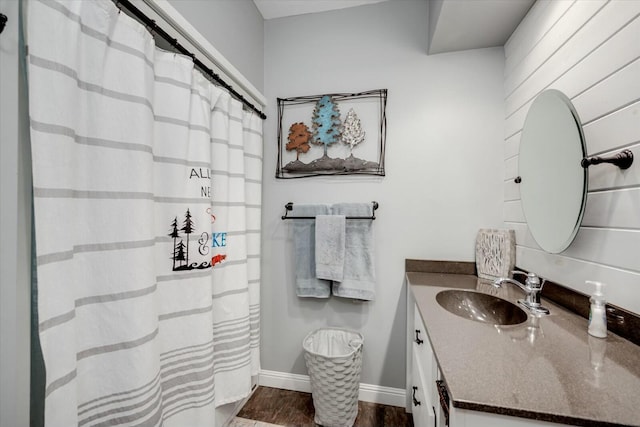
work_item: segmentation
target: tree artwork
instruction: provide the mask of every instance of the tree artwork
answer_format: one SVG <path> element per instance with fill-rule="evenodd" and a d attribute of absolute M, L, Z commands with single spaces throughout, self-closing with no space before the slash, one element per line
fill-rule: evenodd
<path fill-rule="evenodd" d="M 353 147 L 358 144 L 365 140 L 365 132 L 362 128 L 360 119 L 352 107 L 348 112 L 342 128 L 342 134 L 341 138 L 343 143 L 350 146 L 351 155 L 353 155 Z"/>
<path fill-rule="evenodd" d="M 349 94 L 337 93 L 290 98 L 278 98 L 278 163 L 276 178 L 294 178 L 327 175 L 367 174 L 384 176 L 384 162 L 386 127 L 386 116 L 385 112 L 387 89 Z M 376 134 L 378 138 L 378 147 L 367 141 L 376 139 Z M 380 119 L 377 134 L 375 124 L 376 116 Z M 323 150 L 317 150 L 313 145 L 322 146 Z M 340 109 L 346 113 L 341 116 Z"/>
<path fill-rule="evenodd" d="M 186 252 L 186 263 L 189 264 L 189 250 L 188 252 L 189 244 L 189 234 L 193 233 L 194 229 L 194 224 L 192 220 L 192 216 L 188 208 L 185 215 L 185 219 L 183 223 L 183 227 L 179 230 L 181 230 L 187 235 Z"/>
<path fill-rule="evenodd" d="M 307 125 L 301 122 L 291 124 L 290 130 L 289 128 L 288 142 L 285 147 L 287 151 L 296 150 L 296 160 L 299 160 L 299 154 L 308 152 L 310 148 L 309 143 L 312 135 L 307 126 Z"/>
<path fill-rule="evenodd" d="M 173 261 L 173 268 L 174 272 L 176 268 L 175 266 L 176 256 L 176 240 L 179 236 L 178 229 L 177 217 L 175 217 L 171 224 L 171 229 L 172 229 L 169 235 L 168 236 L 173 238 L 173 243 L 174 251 L 172 255 Z"/>
<path fill-rule="evenodd" d="M 177 246 L 174 246 L 174 254 L 173 258 L 174 262 L 174 266 L 173 270 L 175 271 L 176 270 L 175 265 L 175 261 L 180 261 L 180 266 L 182 266 L 184 261 L 188 258 L 185 257 L 185 246 L 182 239 L 180 241 Z"/>
<path fill-rule="evenodd" d="M 341 120 L 337 104 L 332 99 L 329 95 L 323 95 L 317 102 L 312 114 L 313 128 L 313 138 L 311 142 L 317 145 L 324 145 L 324 157 L 327 157 L 327 150 L 328 146 L 336 142 L 340 136 Z"/>
<path fill-rule="evenodd" d="M 173 239 L 173 249 L 171 257 L 173 262 L 172 271 L 184 271 L 196 269 L 205 269 L 213 267 L 211 263 L 208 259 L 193 260 L 190 264 L 189 257 L 189 248 L 190 234 L 195 233 L 196 229 L 190 210 L 186 210 L 182 228 L 178 228 L 179 224 L 176 216 L 170 223 L 170 233 L 167 235 Z M 209 251 L 209 242 L 210 236 L 208 232 L 202 232 L 198 241 L 199 247 L 197 252 L 201 255 L 207 255 Z M 181 230 L 186 236 L 186 245 L 180 232 Z M 218 233 L 222 235 L 227 233 Z"/>

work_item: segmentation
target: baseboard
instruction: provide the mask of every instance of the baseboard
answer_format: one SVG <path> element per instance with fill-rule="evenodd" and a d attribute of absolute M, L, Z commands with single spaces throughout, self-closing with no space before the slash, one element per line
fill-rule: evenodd
<path fill-rule="evenodd" d="M 406 407 L 406 394 L 404 389 L 393 388 L 389 387 L 375 385 L 371 384 L 361 383 L 359 391 L 359 400 L 375 403 L 393 406 L 402 407 Z"/>
<path fill-rule="evenodd" d="M 309 376 L 305 375 L 285 373 L 276 371 L 261 370 L 259 376 L 258 384 L 263 386 L 310 393 L 311 389 Z M 361 383 L 359 390 L 359 400 L 380 404 L 402 407 L 406 406 L 405 390 L 396 388 L 375 385 L 371 384 Z"/>
<path fill-rule="evenodd" d="M 267 370 L 260 370 L 258 381 L 258 384 L 262 386 L 277 388 L 288 390 L 311 393 L 311 390 L 309 376 L 305 375 L 293 374 Z"/>

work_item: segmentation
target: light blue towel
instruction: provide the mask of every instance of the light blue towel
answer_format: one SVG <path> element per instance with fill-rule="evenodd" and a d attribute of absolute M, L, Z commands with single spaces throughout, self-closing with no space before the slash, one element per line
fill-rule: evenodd
<path fill-rule="evenodd" d="M 363 300 L 375 300 L 375 287 L 374 246 L 372 224 L 372 220 L 356 219 L 347 219 L 345 233 L 345 252 L 343 278 L 341 282 L 333 281 L 332 290 L 334 295 L 342 297 Z M 356 216 L 373 216 L 373 207 L 371 203 L 342 203 L 331 206 L 333 215 Z"/>
<path fill-rule="evenodd" d="M 324 279 L 338 281 L 343 281 L 345 246 L 345 215 L 318 215 L 316 218 L 315 240 L 316 276 L 319 279 Z"/>
<path fill-rule="evenodd" d="M 329 298 L 331 291 L 331 281 L 316 278 L 315 251 L 315 219 L 294 219 L 293 224 L 294 254 L 296 294 L 301 297 Z M 314 217 L 318 215 L 326 215 L 330 213 L 330 207 L 327 205 L 302 205 L 294 204 L 290 216 L 294 217 L 299 216 L 309 216 Z"/>

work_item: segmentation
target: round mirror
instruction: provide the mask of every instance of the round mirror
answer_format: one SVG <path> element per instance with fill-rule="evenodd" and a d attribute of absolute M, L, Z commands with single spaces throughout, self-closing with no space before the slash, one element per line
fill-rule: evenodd
<path fill-rule="evenodd" d="M 539 94 L 528 111 L 522 132 L 519 151 L 520 196 L 524 215 L 533 238 L 543 250 L 552 253 L 560 253 L 570 245 L 578 231 L 583 216 L 587 190 L 587 170 L 581 166 L 581 161 L 585 156 L 585 144 L 579 118 L 570 100 L 562 93 L 556 90 L 548 90 Z"/>

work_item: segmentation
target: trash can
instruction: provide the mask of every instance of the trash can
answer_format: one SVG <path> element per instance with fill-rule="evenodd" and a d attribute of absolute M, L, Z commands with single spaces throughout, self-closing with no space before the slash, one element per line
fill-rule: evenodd
<path fill-rule="evenodd" d="M 307 368 L 310 378 L 313 402 L 315 409 L 314 423 L 328 427 L 352 427 L 358 414 L 358 398 L 362 361 L 363 336 L 358 332 L 335 328 L 320 328 L 308 334 L 303 341 L 304 355 Z"/>

